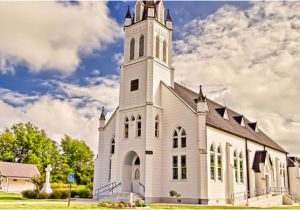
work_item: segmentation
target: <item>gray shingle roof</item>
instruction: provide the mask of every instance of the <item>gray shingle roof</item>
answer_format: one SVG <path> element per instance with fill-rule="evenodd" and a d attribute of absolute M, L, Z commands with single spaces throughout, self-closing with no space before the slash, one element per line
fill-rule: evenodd
<path fill-rule="evenodd" d="M 37 174 L 40 175 L 40 173 L 36 165 L 30 164 L 17 163 L 7 162 L 0 162 L 0 172 L 1 176 L 9 177 L 30 178 Z"/>
<path fill-rule="evenodd" d="M 282 152 L 287 153 L 284 149 L 275 142 L 262 131 L 256 132 L 250 127 L 248 123 L 252 123 L 244 116 L 245 127 L 242 126 L 233 118 L 242 115 L 226 107 L 229 118 L 229 120 L 223 118 L 217 111 L 219 109 L 225 107 L 207 98 L 207 103 L 209 111 L 207 113 L 207 125 L 223 130 L 230 133 L 247 139 L 260 144 L 274 149 Z M 175 82 L 173 91 L 196 112 L 197 108 L 197 104 L 196 104 L 195 100 L 198 96 L 198 94 L 191 90 Z"/>

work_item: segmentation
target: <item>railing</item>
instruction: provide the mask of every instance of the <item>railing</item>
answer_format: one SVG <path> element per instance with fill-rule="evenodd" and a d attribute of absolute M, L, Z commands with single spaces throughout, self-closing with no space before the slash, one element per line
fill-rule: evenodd
<path fill-rule="evenodd" d="M 284 194 L 289 194 L 289 192 L 288 188 L 284 187 L 271 187 L 270 190 L 271 193 L 275 195 Z"/>
<path fill-rule="evenodd" d="M 101 196 L 106 196 L 113 195 L 114 193 L 114 189 L 115 189 L 121 185 L 121 183 L 117 184 L 115 183 L 117 182 L 113 182 L 113 183 L 108 184 L 102 187 L 95 190 L 95 196 L 98 200 Z"/>
<path fill-rule="evenodd" d="M 143 188 L 143 192 L 145 193 L 145 186 L 141 183 L 138 184 Z"/>

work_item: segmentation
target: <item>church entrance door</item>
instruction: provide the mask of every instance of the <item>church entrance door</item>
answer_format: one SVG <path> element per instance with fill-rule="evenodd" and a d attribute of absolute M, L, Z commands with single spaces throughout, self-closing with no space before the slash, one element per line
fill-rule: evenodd
<path fill-rule="evenodd" d="M 140 193 L 140 159 L 136 152 L 132 151 L 128 153 L 125 156 L 123 164 L 122 175 L 122 191 L 125 192 L 129 192 Z"/>

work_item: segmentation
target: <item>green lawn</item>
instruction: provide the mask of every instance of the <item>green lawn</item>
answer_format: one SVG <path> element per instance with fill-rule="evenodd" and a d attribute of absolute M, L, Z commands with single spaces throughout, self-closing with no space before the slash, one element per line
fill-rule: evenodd
<path fill-rule="evenodd" d="M 45 200 L 33 199 L 23 199 L 20 194 L 6 193 L 0 192 L 0 210 L 3 209 L 108 209 L 99 207 L 97 204 L 71 204 L 70 208 L 67 207 L 67 203 L 63 204 L 58 204 L 54 202 L 56 201 L 60 202 L 63 201 L 67 201 L 65 200 L 53 200 L 49 199 Z M 241 209 L 254 209 L 256 208 L 243 207 L 221 206 L 210 206 L 188 205 L 179 205 L 173 204 L 175 205 L 169 204 L 171 205 L 150 204 L 151 209 L 179 209 L 177 210 L 186 209 L 198 209 L 203 210 L 208 209 L 220 209 L 218 210 L 225 209 L 230 210 L 230 209 L 234 210 Z M 300 210 L 300 206 L 295 206 L 291 207 L 287 207 L 267 208 L 268 209 L 277 209 L 275 210 L 284 209 L 298 209 Z M 23 202 L 44 202 L 51 201 L 54 203 L 52 204 L 47 203 L 43 204 L 33 204 L 35 203 L 29 204 L 21 204 L 17 202 Z M 5 202 L 16 202 L 13 204 L 5 204 Z"/>
<path fill-rule="evenodd" d="M 21 194 L 12 193 L 0 192 L 0 203 L 5 202 L 47 202 L 54 201 L 52 202 L 59 201 L 68 201 L 65 199 L 26 199 L 22 198 Z M 72 200 L 74 200 L 73 198 Z"/>

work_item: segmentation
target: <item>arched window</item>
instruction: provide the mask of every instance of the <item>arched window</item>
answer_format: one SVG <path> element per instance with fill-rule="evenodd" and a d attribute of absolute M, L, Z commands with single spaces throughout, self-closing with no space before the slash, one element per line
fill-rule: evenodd
<path fill-rule="evenodd" d="M 222 177 L 223 179 L 222 174 L 222 153 L 221 144 L 218 148 L 217 155 L 217 167 L 218 173 L 217 171 L 218 176 L 217 179 L 218 177 L 218 181 L 222 181 Z"/>
<path fill-rule="evenodd" d="M 144 55 L 144 35 L 141 35 L 139 41 L 139 57 L 145 56 Z"/>
<path fill-rule="evenodd" d="M 186 132 L 183 128 L 179 126 L 179 127 L 176 128 L 173 134 L 173 148 L 177 148 L 179 147 L 178 143 L 180 142 L 180 147 L 182 148 L 186 148 L 187 141 L 186 140 L 187 136 L 186 138 Z"/>
<path fill-rule="evenodd" d="M 140 137 L 142 133 L 142 128 L 141 124 L 142 126 L 141 117 L 142 116 L 138 115 L 136 123 L 137 127 L 136 130 L 137 128 L 137 137 Z"/>
<path fill-rule="evenodd" d="M 282 164 L 282 187 L 285 187 L 285 164 Z"/>
<path fill-rule="evenodd" d="M 134 165 L 140 165 L 140 159 L 141 158 L 137 157 L 134 163 Z"/>
<path fill-rule="evenodd" d="M 240 183 L 244 183 L 244 169 L 243 171 L 244 167 L 243 164 L 244 160 L 243 162 L 243 156 L 242 152 L 240 152 L 239 159 L 239 169 L 240 179 Z"/>
<path fill-rule="evenodd" d="M 135 117 L 133 115 L 131 118 L 131 121 L 135 121 Z"/>
<path fill-rule="evenodd" d="M 155 57 L 158 58 L 160 57 L 160 39 L 158 35 L 156 38 L 156 50 Z"/>
<path fill-rule="evenodd" d="M 133 37 L 130 42 L 130 60 L 133 60 L 134 59 L 135 49 L 135 40 Z"/>
<path fill-rule="evenodd" d="M 235 172 L 234 170 L 235 174 L 235 181 L 238 182 L 238 162 L 237 151 L 234 151 L 234 168 Z"/>
<path fill-rule="evenodd" d="M 186 134 L 185 130 L 181 128 L 181 148 L 185 148 L 186 146 Z"/>
<path fill-rule="evenodd" d="M 178 148 L 178 134 L 176 129 L 173 135 L 173 148 Z"/>
<path fill-rule="evenodd" d="M 140 178 L 140 171 L 138 167 L 135 171 L 135 180 L 139 180 Z"/>
<path fill-rule="evenodd" d="M 111 154 L 115 154 L 115 139 L 113 138 L 111 142 Z"/>
<path fill-rule="evenodd" d="M 124 127 L 124 137 L 127 138 L 129 137 L 129 121 L 127 117 L 125 118 Z"/>
<path fill-rule="evenodd" d="M 155 137 L 158 138 L 159 138 L 159 118 L 157 115 L 155 118 Z"/>
<path fill-rule="evenodd" d="M 166 39 L 163 43 L 163 61 L 166 62 L 167 58 L 167 44 Z"/>
<path fill-rule="evenodd" d="M 210 176 L 211 180 L 215 180 L 215 149 L 213 143 L 210 148 Z"/>

